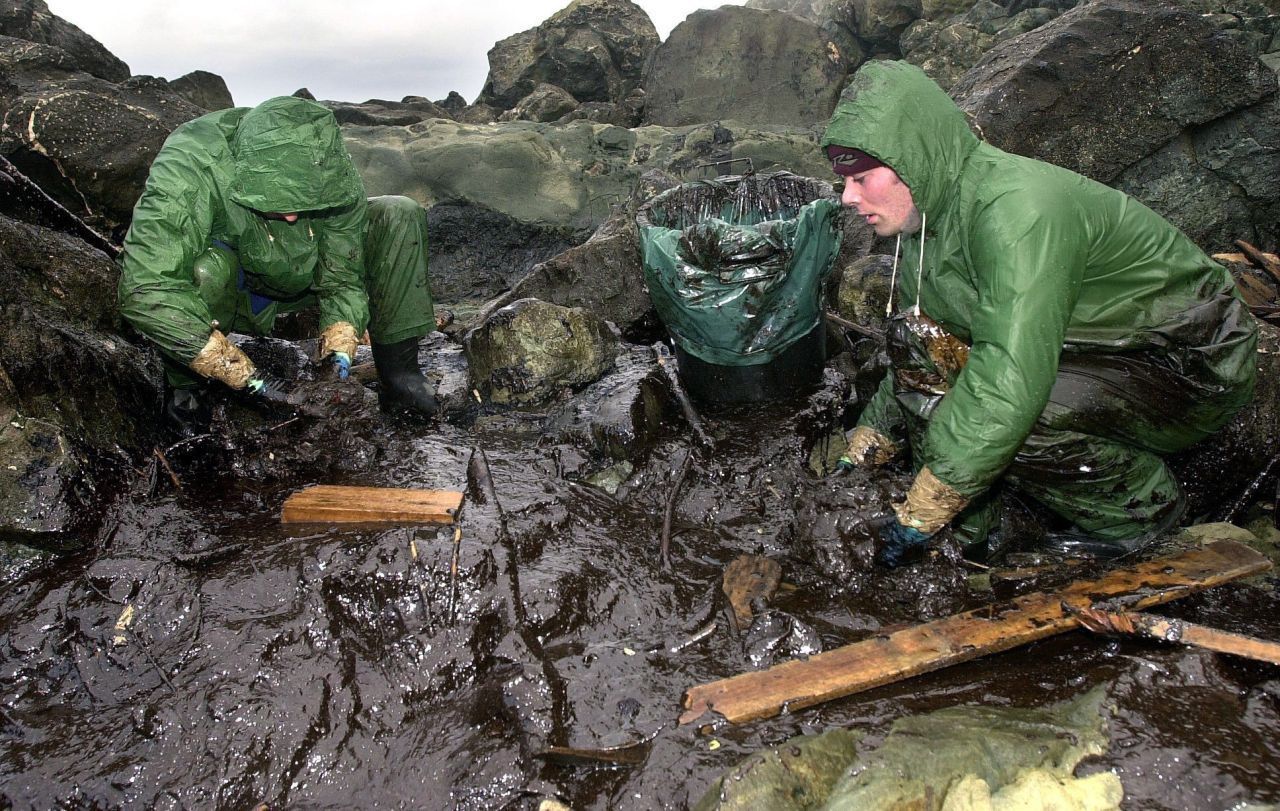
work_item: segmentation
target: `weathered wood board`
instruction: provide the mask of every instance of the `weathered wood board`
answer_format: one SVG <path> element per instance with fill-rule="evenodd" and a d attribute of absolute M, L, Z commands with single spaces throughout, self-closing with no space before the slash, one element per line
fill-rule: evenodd
<path fill-rule="evenodd" d="M 785 708 L 792 711 L 1033 642 L 1076 628 L 1080 622 L 1062 607 L 1087 608 L 1100 601 L 1119 599 L 1129 611 L 1163 603 L 1271 568 L 1268 558 L 1240 543 L 1222 540 L 1166 558 L 1113 570 L 1096 580 L 1077 582 L 1055 593 L 1033 593 L 1005 602 L 854 643 L 811 657 L 689 688 L 684 694 L 680 723 L 690 723 L 711 710 L 736 723 L 771 717 Z"/>
<path fill-rule="evenodd" d="M 335 485 L 316 485 L 292 494 L 283 504 L 281 523 L 413 523 L 450 524 L 454 522 L 463 500 L 463 493 L 454 491 L 343 486 Z"/>

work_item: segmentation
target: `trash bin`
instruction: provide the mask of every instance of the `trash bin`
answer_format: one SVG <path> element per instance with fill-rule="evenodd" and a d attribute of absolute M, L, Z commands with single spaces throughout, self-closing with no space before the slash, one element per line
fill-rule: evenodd
<path fill-rule="evenodd" d="M 674 340 L 682 381 L 692 396 L 705 401 L 732 403 L 757 402 L 793 396 L 818 382 L 825 360 L 825 332 L 821 317 L 821 289 L 840 249 L 839 204 L 829 183 L 784 172 L 770 174 L 732 176 L 683 184 L 657 195 L 642 206 L 637 215 L 644 272 L 654 307 Z"/>

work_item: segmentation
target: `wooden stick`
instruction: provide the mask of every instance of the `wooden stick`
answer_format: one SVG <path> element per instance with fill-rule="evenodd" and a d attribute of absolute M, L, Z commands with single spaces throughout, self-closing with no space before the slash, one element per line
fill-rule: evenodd
<path fill-rule="evenodd" d="M 5 157 L 0 156 L 0 199 L 28 206 L 40 215 L 44 225 L 68 231 L 114 259 L 120 255 L 121 249 L 50 196 L 36 183 L 24 174 Z"/>
<path fill-rule="evenodd" d="M 1243 240 L 1235 240 L 1235 244 L 1240 248 L 1253 264 L 1267 273 L 1278 283 L 1280 283 L 1280 263 L 1275 256 L 1264 253 L 1251 244 Z"/>
<path fill-rule="evenodd" d="M 1280 461 L 1280 453 L 1278 453 L 1265 465 L 1263 469 L 1244 490 L 1225 515 L 1222 520 L 1228 523 L 1233 523 L 1239 514 L 1246 508 L 1269 478 Z"/>
<path fill-rule="evenodd" d="M 659 367 L 663 370 L 685 418 L 693 432 L 699 444 L 704 447 L 711 448 L 715 443 L 705 429 L 702 422 L 687 393 L 679 379 L 676 367 L 676 361 L 666 344 L 660 341 L 654 344 L 653 348 Z"/>
<path fill-rule="evenodd" d="M 687 452 L 670 490 L 665 507 L 660 546 L 660 562 L 663 569 L 667 571 L 671 571 L 670 550 L 670 542 L 676 501 L 683 482 L 691 465 L 693 452 L 691 448 Z"/>
<path fill-rule="evenodd" d="M 869 328 L 848 320 L 831 311 L 824 311 L 825 318 L 830 321 L 845 329 L 856 333 L 865 337 L 880 341 L 884 340 L 885 336 L 883 332 Z"/>
<path fill-rule="evenodd" d="M 154 454 L 166 472 L 177 490 L 181 490 L 182 486 L 179 478 L 170 465 L 163 453 L 158 447 L 154 449 Z"/>
<path fill-rule="evenodd" d="M 450 624 L 455 624 L 458 593 L 458 579 L 461 533 L 461 528 L 455 526 L 454 531 L 450 567 L 450 592 L 448 612 Z"/>
<path fill-rule="evenodd" d="M 1033 593 L 1005 602 L 858 642 L 801 660 L 790 661 L 762 670 L 689 688 L 684 695 L 680 724 L 693 722 L 711 710 L 736 723 L 770 717 L 785 709 L 793 711 L 1043 639 L 1078 627 L 1079 621 L 1062 607 L 1088 608 L 1099 600 L 1125 595 L 1132 597 L 1134 610 L 1165 602 L 1271 568 L 1271 560 L 1241 543 L 1222 540 L 1167 558 L 1144 562 L 1112 571 L 1093 581 L 1078 582 L 1056 593 Z"/>
<path fill-rule="evenodd" d="M 1138 612 L 1111 612 L 1096 608 L 1070 609 L 1078 618 L 1082 627 L 1094 633 L 1132 635 L 1185 644 L 1280 665 L 1280 644 L 1170 618 Z"/>

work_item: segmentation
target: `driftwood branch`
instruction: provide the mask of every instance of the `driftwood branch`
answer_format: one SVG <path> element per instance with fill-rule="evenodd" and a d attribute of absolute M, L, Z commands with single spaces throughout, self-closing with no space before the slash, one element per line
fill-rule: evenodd
<path fill-rule="evenodd" d="M 1251 263 L 1265 272 L 1278 284 L 1280 284 L 1280 263 L 1275 256 L 1264 253 L 1251 244 L 1243 240 L 1236 240 L 1234 244 L 1238 246 Z"/>
<path fill-rule="evenodd" d="M 1084 628 L 1094 633 L 1137 636 L 1169 642 L 1176 642 L 1280 665 L 1280 644 L 1243 635 L 1219 630 L 1176 619 L 1138 612 L 1110 612 L 1095 608 L 1070 609 Z"/>
<path fill-rule="evenodd" d="M 829 321 L 847 330 L 868 338 L 879 341 L 883 341 L 885 337 L 884 332 L 866 327 L 844 318 L 836 313 L 829 311 L 824 311 L 824 317 Z"/>
<path fill-rule="evenodd" d="M 660 546 L 660 562 L 663 569 L 668 571 L 672 569 L 670 557 L 670 542 L 676 502 L 681 488 L 692 462 L 693 450 L 688 450 L 669 491 L 665 507 Z"/>

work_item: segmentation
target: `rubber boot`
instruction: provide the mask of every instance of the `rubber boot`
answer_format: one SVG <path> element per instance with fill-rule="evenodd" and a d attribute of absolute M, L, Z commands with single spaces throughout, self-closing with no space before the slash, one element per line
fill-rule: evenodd
<path fill-rule="evenodd" d="M 208 433 L 210 429 L 212 412 L 204 388 L 180 388 L 166 387 L 164 414 L 168 426 L 182 438 L 187 438 Z"/>
<path fill-rule="evenodd" d="M 383 409 L 392 412 L 409 412 L 424 418 L 433 417 L 438 410 L 438 403 L 433 389 L 422 374 L 418 364 L 418 354 L 419 338 L 412 338 L 390 344 L 372 344 L 372 352 L 380 381 L 380 402 Z"/>

